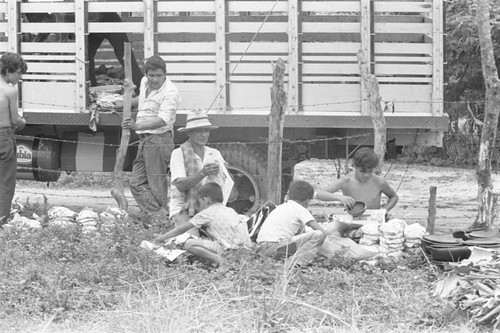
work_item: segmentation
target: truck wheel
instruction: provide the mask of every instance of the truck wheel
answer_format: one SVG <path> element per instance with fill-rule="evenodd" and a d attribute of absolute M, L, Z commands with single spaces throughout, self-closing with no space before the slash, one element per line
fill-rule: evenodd
<path fill-rule="evenodd" d="M 228 168 L 233 176 L 238 194 L 236 198 L 231 198 L 230 202 L 228 202 L 228 206 L 234 208 L 238 213 L 255 212 L 259 207 L 267 198 L 267 158 L 260 150 L 243 144 L 217 144 L 213 146 L 219 150 L 227 163 L 229 164 Z"/>

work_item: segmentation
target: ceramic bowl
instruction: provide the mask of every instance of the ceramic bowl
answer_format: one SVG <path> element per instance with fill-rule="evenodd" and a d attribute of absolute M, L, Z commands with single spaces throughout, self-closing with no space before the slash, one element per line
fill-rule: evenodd
<path fill-rule="evenodd" d="M 354 217 L 357 217 L 363 214 L 366 210 L 366 203 L 358 201 L 351 207 L 353 208 L 348 209 L 347 212 Z"/>
<path fill-rule="evenodd" d="M 470 258 L 471 250 L 467 247 L 462 246 L 456 247 L 440 248 L 432 247 L 431 245 L 430 249 L 431 255 L 433 260 L 440 261 L 457 262 L 466 259 Z"/>

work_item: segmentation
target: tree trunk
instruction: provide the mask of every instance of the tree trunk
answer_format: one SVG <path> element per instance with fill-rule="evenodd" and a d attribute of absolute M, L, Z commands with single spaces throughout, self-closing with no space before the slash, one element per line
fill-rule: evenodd
<path fill-rule="evenodd" d="M 271 88 L 271 96 L 272 102 L 271 111 L 269 117 L 269 136 L 268 159 L 268 199 L 274 203 L 279 204 L 281 200 L 282 160 L 282 148 L 283 132 L 285 112 L 286 100 L 287 96 L 284 90 L 284 84 L 285 64 L 282 58 L 278 58 L 276 64 L 273 64 L 273 85 Z"/>
<path fill-rule="evenodd" d="M 122 134 L 120 144 L 117 154 L 114 170 L 114 188 L 111 192 L 111 194 L 118 204 L 119 208 L 123 209 L 127 211 L 128 207 L 127 201 L 124 194 L 123 177 L 123 168 L 129 142 L 130 138 L 130 129 L 122 129 Z M 131 111 L 132 93 L 135 87 L 132 81 L 131 56 L 131 43 L 124 43 L 125 50 L 124 51 L 124 70 L 125 74 L 124 97 L 123 118 L 129 118 L 131 115 Z"/>
<path fill-rule="evenodd" d="M 369 66 L 366 56 L 363 50 L 359 50 L 357 54 L 358 60 L 358 64 L 360 68 L 361 78 L 365 85 L 369 103 L 370 114 L 374 128 L 374 150 L 380 161 L 376 171 L 375 169 L 376 174 L 380 174 L 384 161 L 386 149 L 387 133 L 386 124 L 381 104 L 382 99 L 380 95 L 378 82 L 375 75 L 370 73 Z"/>
<path fill-rule="evenodd" d="M 495 221 L 495 207 L 497 195 L 493 191 L 493 185 L 491 179 L 491 157 L 495 146 L 499 112 L 500 98 L 500 82 L 495 62 L 493 45 L 491 36 L 489 0 L 477 0 L 477 19 L 483 74 L 485 85 L 485 100 L 484 123 L 482 131 L 479 152 L 479 159 L 477 168 L 478 190 L 478 214 L 472 227 L 483 227 L 489 229 Z"/>

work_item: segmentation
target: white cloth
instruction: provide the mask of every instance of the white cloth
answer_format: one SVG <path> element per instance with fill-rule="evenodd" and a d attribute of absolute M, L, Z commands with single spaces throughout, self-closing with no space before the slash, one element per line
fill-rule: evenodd
<path fill-rule="evenodd" d="M 147 77 L 143 77 L 141 81 L 140 93 L 138 103 L 137 123 L 144 122 L 156 117 L 160 117 L 164 121 L 166 125 L 156 129 L 140 130 L 135 131 L 138 134 L 148 133 L 153 134 L 158 134 L 173 130 L 173 127 L 175 122 L 177 109 L 180 105 L 181 99 L 178 91 L 174 84 L 166 77 L 164 84 L 157 90 L 153 90 L 146 98 L 146 93 L 148 88 Z"/>
<path fill-rule="evenodd" d="M 186 172 L 183 153 L 181 148 L 177 148 L 172 153 L 170 162 L 171 180 L 169 208 L 170 216 L 171 217 L 188 208 L 187 207 L 186 193 L 179 191 L 177 187 L 174 185 L 174 181 L 178 179 L 187 177 Z M 226 163 L 218 150 L 216 149 L 205 146 L 204 159 L 202 162 L 200 157 L 195 154 L 195 158 L 197 158 L 199 163 L 203 165 L 207 163 L 211 163 L 215 161 L 219 161 L 219 167 L 224 168 L 227 173 Z M 201 182 L 202 185 L 215 180 L 212 177 L 205 177 Z M 224 200 L 228 200 L 228 196 L 224 195 Z"/>
<path fill-rule="evenodd" d="M 247 231 L 245 235 L 239 225 L 239 224 L 243 222 L 238 214 L 231 208 L 227 207 L 220 203 L 216 203 L 211 205 L 194 216 L 189 222 L 197 228 L 207 227 L 205 231 L 210 238 L 220 244 L 226 249 L 235 249 L 252 244 Z"/>
<path fill-rule="evenodd" d="M 264 222 L 258 235 L 257 239 L 257 243 L 266 241 L 273 242 L 278 242 L 285 239 L 290 239 L 294 236 L 304 231 L 306 223 L 315 220 L 311 213 L 304 207 L 294 200 L 290 200 L 278 206 L 271 212 Z"/>

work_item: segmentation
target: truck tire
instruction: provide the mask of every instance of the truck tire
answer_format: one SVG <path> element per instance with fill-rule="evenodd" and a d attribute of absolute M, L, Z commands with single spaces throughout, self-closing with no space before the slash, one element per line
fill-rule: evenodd
<path fill-rule="evenodd" d="M 238 190 L 238 195 L 237 199 L 243 206 L 235 210 L 239 213 L 252 213 L 256 211 L 262 203 L 266 201 L 267 197 L 267 159 L 264 153 L 257 149 L 243 144 L 222 144 L 212 145 L 220 151 L 223 157 L 228 164 L 228 168 L 232 175 L 235 181 L 235 186 Z M 227 204 L 231 207 L 231 202 Z"/>

